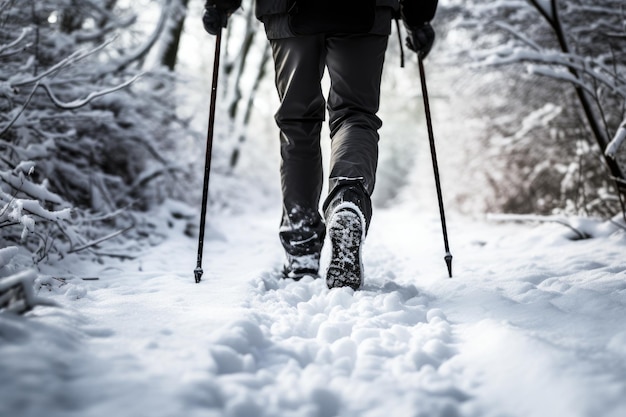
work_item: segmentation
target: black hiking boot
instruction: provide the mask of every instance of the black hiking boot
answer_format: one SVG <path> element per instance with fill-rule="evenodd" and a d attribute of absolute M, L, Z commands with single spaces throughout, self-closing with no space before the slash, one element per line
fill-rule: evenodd
<path fill-rule="evenodd" d="M 319 276 L 319 268 L 320 256 L 326 232 L 326 228 L 318 209 L 310 209 L 294 204 L 284 207 L 279 235 L 282 245 L 285 250 L 285 261 L 282 272 L 283 278 L 298 280 L 307 275 L 315 278 Z"/>
<path fill-rule="evenodd" d="M 363 268 L 361 256 L 361 249 L 365 234 L 364 230 L 365 226 L 363 216 L 355 205 L 350 203 L 342 203 L 333 210 L 327 227 L 331 245 L 331 259 L 326 274 L 326 281 L 328 288 L 349 287 L 355 290 L 360 289 L 363 279 Z"/>
<path fill-rule="evenodd" d="M 300 280 L 305 276 L 310 276 L 314 278 L 319 278 L 319 271 L 320 253 L 315 253 L 311 254 L 297 256 L 286 254 L 286 260 L 282 272 L 283 278 L 288 279 Z"/>

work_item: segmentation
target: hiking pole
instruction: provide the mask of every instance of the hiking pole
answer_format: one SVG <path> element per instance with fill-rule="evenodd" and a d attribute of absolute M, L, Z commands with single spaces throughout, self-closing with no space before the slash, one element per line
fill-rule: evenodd
<path fill-rule="evenodd" d="M 194 274 L 196 283 L 200 283 L 203 273 L 202 266 L 202 262 L 204 238 L 208 197 L 209 178 L 210 174 L 212 150 L 214 128 L 215 112 L 217 92 L 217 87 L 219 68 L 221 37 L 222 30 L 220 29 L 216 35 L 214 61 L 210 102 L 206 149 L 204 179 L 199 234 L 197 260 L 197 265 Z"/>
<path fill-rule="evenodd" d="M 431 115 L 427 90 L 424 66 L 422 54 L 418 54 L 418 63 L 420 75 L 422 92 L 426 117 L 430 146 L 433 167 L 436 187 L 444 241 L 445 253 L 444 260 L 445 260 L 450 278 L 452 278 L 452 255 L 449 248 L 448 237 L 445 216 L 438 166 L 433 132 Z"/>

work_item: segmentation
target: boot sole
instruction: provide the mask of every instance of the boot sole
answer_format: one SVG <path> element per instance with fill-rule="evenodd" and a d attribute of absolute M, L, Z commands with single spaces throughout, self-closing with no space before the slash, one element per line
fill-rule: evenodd
<path fill-rule="evenodd" d="M 333 215 L 328 229 L 331 246 L 331 260 L 326 275 L 326 281 L 328 288 L 350 287 L 355 290 L 361 288 L 363 277 L 363 268 L 361 254 L 363 235 L 363 226 L 361 218 L 354 210 L 344 208 Z"/>

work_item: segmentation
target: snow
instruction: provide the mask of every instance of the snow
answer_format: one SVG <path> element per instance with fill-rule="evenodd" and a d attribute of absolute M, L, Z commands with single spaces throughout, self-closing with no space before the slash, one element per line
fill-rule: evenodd
<path fill-rule="evenodd" d="M 19 252 L 19 248 L 15 246 L 8 246 L 0 249 L 0 268 L 2 268 L 8 264 L 15 255 Z"/>
<path fill-rule="evenodd" d="M 0 416 L 35 417 L 180 417 L 334 417 L 622 417 L 626 415 L 626 278 L 624 221 L 604 222 L 591 219 L 535 216 L 493 217 L 488 221 L 464 218 L 450 210 L 447 217 L 454 277 L 449 280 L 433 186 L 422 183 L 432 178 L 424 124 L 388 91 L 383 104 L 380 176 L 374 198 L 377 205 L 364 249 L 365 280 L 361 290 L 327 289 L 322 279 L 284 280 L 277 277 L 283 256 L 278 237 L 280 203 L 264 196 L 272 184 L 279 185 L 276 140 L 267 145 L 265 125 L 252 125 L 251 148 L 243 153 L 237 173 L 211 180 L 211 196 L 218 208 L 209 213 L 201 284 L 194 283 L 197 245 L 197 209 L 171 200 L 148 216 L 164 240 L 134 260 L 103 259 L 99 264 L 71 254 L 59 262 L 42 265 L 36 280 L 36 296 L 49 302 L 23 316 L 0 312 Z M 0 276 L 21 282 L 34 278 L 35 273 L 17 274 L 11 260 L 20 256 L 17 247 L 0 248 Z M 444 189 L 472 170 L 442 151 Z M 524 132 L 552 118 L 560 109 L 547 106 L 531 112 L 522 123 Z M 493 64 L 538 57 L 534 52 L 505 45 Z M 455 136 L 465 141 L 472 122 L 457 116 L 456 135 L 436 135 L 442 145 Z M 204 118 L 207 98 L 197 94 L 188 96 L 187 105 Z M 227 153 L 228 126 L 217 126 L 216 154 Z M 276 106 L 265 101 L 254 110 L 274 128 L 272 114 Z M 58 199 L 44 185 L 29 184 L 31 193 Z M 34 161 L 51 140 L 28 148 L 28 158 Z M 33 203 L 18 200 L 11 207 L 17 217 Z M 561 63 L 562 54 L 542 55 L 541 63 Z M 442 113 L 458 114 L 447 102 L 433 103 Z M 49 218 L 61 218 L 70 214 L 64 211 L 42 212 Z M 241 189 L 241 173 L 247 172 L 250 187 Z M 415 98 L 415 89 L 402 83 L 407 97 Z M 328 243 L 322 258 L 322 271 L 328 263 Z M 196 44 L 192 59 L 202 60 Z M 541 0 L 539 6 L 548 11 L 549 1 Z M 463 154 L 455 142 L 447 147 Z M 204 156 L 194 147 L 195 158 Z"/>
<path fill-rule="evenodd" d="M 448 219 L 455 278 L 447 278 L 438 215 L 407 201 L 376 211 L 364 249 L 365 282 L 362 290 L 327 289 L 323 280 L 308 278 L 298 281 L 277 279 L 276 271 L 283 260 L 277 234 L 279 213 L 271 211 L 213 216 L 205 244 L 203 282 L 193 282 L 197 239 L 185 235 L 189 219 L 170 215 L 182 207 L 172 202 L 154 213 L 154 220 L 169 238 L 134 261 L 112 261 L 96 264 L 73 258 L 41 272 L 38 295 L 57 303 L 57 307 L 39 307 L 25 316 L 0 314 L 0 415 L 13 416 L 372 416 L 595 416 L 616 417 L 626 415 L 626 266 L 623 260 L 626 236 L 618 225 L 585 219 L 571 224 L 594 238 L 573 241 L 573 231 L 556 223 L 520 224 L 475 221 L 452 216 Z M 325 250 L 322 265 L 329 261 Z"/>

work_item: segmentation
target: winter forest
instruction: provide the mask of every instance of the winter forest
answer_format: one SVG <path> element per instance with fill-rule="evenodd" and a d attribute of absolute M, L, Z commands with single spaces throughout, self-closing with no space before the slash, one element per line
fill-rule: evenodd
<path fill-rule="evenodd" d="M 276 278 L 282 255 L 276 232 L 280 221 L 279 138 L 273 115 L 278 105 L 270 45 L 254 13 L 254 0 L 245 0 L 222 34 L 204 249 L 204 279 L 194 284 L 215 42 L 202 28 L 203 0 L 0 0 L 0 415 L 13 416 L 444 416 L 622 416 L 626 414 L 626 149 L 626 8 L 624 0 L 440 0 L 433 26 L 437 41 L 425 63 L 441 182 L 454 261 L 454 278 L 447 278 L 417 57 L 404 46 L 405 28 L 394 24 L 385 60 L 380 113 L 383 122 L 372 228 L 365 247 L 365 285 L 362 291 L 326 288 L 322 280 L 293 281 Z M 323 128 L 323 153 L 328 153 L 328 127 Z"/>

